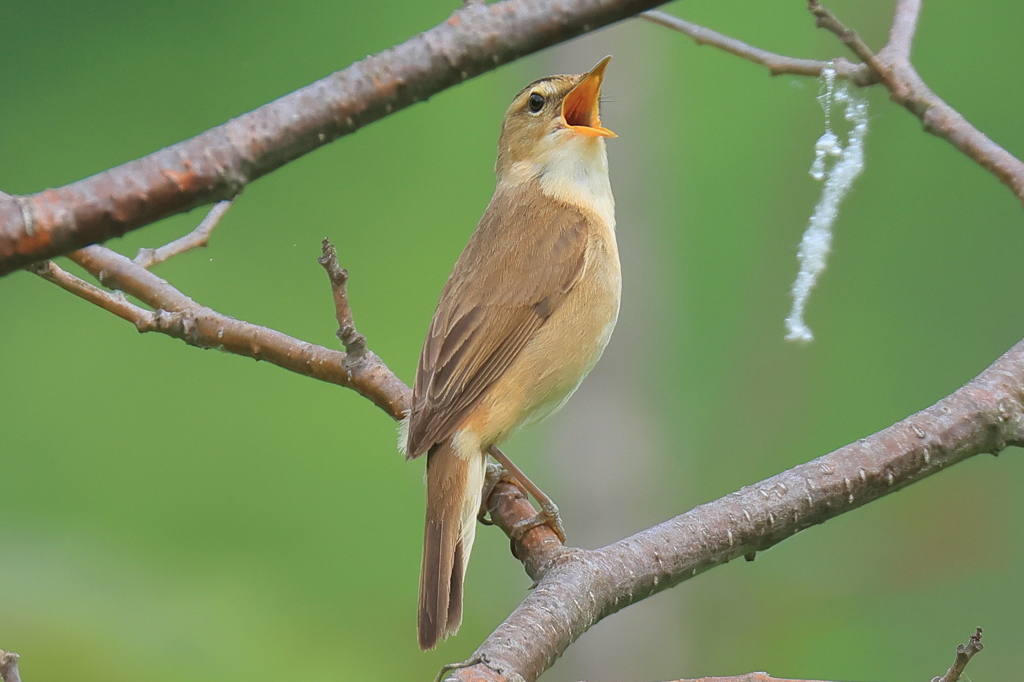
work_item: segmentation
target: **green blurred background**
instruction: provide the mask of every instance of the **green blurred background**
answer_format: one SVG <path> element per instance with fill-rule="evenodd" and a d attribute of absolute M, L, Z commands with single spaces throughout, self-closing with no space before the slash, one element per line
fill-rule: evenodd
<path fill-rule="evenodd" d="M 806 174 L 823 123 L 814 79 L 779 76 L 636 19 L 480 76 L 320 150 L 251 185 L 222 222 L 209 248 L 179 257 L 155 270 L 186 293 L 222 312 L 335 348 L 335 324 L 325 275 L 316 263 L 320 239 L 330 235 L 349 271 L 357 324 L 375 350 L 408 382 L 441 285 L 490 196 L 498 124 L 512 94 L 536 76 L 581 71 L 613 53 L 602 119 L 621 136 L 609 144 L 625 282 L 620 325 L 601 363 L 563 412 L 509 444 L 508 451 L 561 505 L 571 541 L 589 547 L 604 544 L 883 428 L 953 391 L 1024 336 L 1024 212 L 1009 191 L 945 142 L 921 132 L 919 121 L 872 89 L 866 170 L 843 207 L 829 268 L 810 302 L 808 319 L 818 338 L 807 348 L 782 341 L 796 248 L 820 189 Z M 147 334 L 23 271 L 0 281 L 0 648 L 21 652 L 26 682 L 69 680 L 243 680 L 282 675 L 297 680 L 430 680 L 441 664 L 466 657 L 525 595 L 529 582 L 498 531 L 482 529 L 468 577 L 466 619 L 460 634 L 430 654 L 417 651 L 414 628 L 423 507 L 422 462 L 406 463 L 396 451 L 394 423 L 357 394 L 247 360 Z M 596 625 L 544 678 L 553 682 L 659 680 L 766 670 L 777 676 L 853 680 L 923 680 L 944 672 L 957 645 L 981 624 L 987 648 L 967 670 L 972 680 L 1018 679 L 1024 664 L 1024 523 L 1020 510 L 1024 463 L 1015 449 L 996 459 L 986 455 L 788 541 L 750 563 L 733 562 Z M 195 1 L 168 3 L 3 0 L 0 4 L 0 190 L 20 194 L 65 184 L 196 134 L 443 21 L 456 2 Z M 914 51 L 919 71 L 937 92 L 1010 152 L 1024 155 L 1023 2 L 928 1 Z M 692 2 L 667 9 L 768 49 L 819 59 L 846 55 L 832 35 L 815 30 L 801 0 Z M 892 4 L 836 0 L 832 7 L 876 48 L 884 42 Z M 187 232 L 204 214 L 195 210 L 109 244 L 129 255 Z"/>

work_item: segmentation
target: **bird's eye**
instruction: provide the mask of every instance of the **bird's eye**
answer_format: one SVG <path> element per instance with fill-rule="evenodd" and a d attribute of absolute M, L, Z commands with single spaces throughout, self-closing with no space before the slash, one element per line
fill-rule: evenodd
<path fill-rule="evenodd" d="M 529 111 L 532 113 L 539 113 L 542 109 L 546 101 L 544 97 L 540 94 L 535 92 L 530 95 L 528 102 Z"/>

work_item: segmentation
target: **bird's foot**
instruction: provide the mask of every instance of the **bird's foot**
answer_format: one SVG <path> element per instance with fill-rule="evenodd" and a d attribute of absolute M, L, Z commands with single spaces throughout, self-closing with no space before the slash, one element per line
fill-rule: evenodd
<path fill-rule="evenodd" d="M 482 489 L 481 502 L 477 517 L 478 522 L 484 525 L 494 525 L 494 523 L 489 517 L 489 503 L 490 497 L 498 483 L 503 481 L 515 483 L 506 470 L 501 465 L 491 462 L 487 462 L 485 470 L 485 475 L 484 484 Z"/>
<path fill-rule="evenodd" d="M 541 503 L 542 510 L 533 517 L 519 522 L 513 526 L 511 535 L 514 540 L 519 540 L 529 531 L 541 525 L 548 525 L 564 545 L 566 541 L 566 535 L 560 517 L 558 508 L 550 499 Z"/>

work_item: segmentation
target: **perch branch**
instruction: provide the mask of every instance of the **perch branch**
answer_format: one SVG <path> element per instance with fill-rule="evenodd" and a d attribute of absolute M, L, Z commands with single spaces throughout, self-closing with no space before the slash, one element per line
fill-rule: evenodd
<path fill-rule="evenodd" d="M 207 246 L 210 236 L 222 217 L 233 204 L 233 200 L 225 200 L 214 205 L 200 224 L 192 232 L 157 249 L 141 248 L 135 258 L 133 262 L 147 269 L 180 254 L 196 248 Z"/>
<path fill-rule="evenodd" d="M 514 612 L 474 652 L 482 662 L 453 672 L 448 680 L 534 681 L 588 628 L 606 616 L 716 566 L 764 550 L 801 531 L 894 492 L 979 453 L 998 453 L 1007 446 L 1024 444 L 1024 340 L 969 383 L 936 404 L 880 432 L 605 547 L 594 550 L 570 548 L 550 550 L 537 577 L 537 585 Z"/>
<path fill-rule="evenodd" d="M 445 22 L 413 38 L 186 141 L 74 183 L 35 194 L 0 198 L 0 276 L 28 264 L 112 238 L 177 213 L 236 196 L 246 185 L 310 151 L 443 90 L 523 56 L 662 4 L 667 0 L 506 0 L 491 4 L 473 3 L 457 8 Z"/>
<path fill-rule="evenodd" d="M 932 682 L 958 682 L 964 670 L 974 655 L 981 651 L 984 647 L 981 642 L 982 634 L 982 630 L 979 626 L 971 637 L 966 645 L 959 645 L 957 649 L 955 659 L 953 664 L 943 676 L 933 678 Z"/>

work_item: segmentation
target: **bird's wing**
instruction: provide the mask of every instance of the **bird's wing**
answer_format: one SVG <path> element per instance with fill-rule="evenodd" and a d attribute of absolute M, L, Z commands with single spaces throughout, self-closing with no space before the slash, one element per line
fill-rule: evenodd
<path fill-rule="evenodd" d="M 407 450 L 409 458 L 421 455 L 434 444 L 446 440 L 504 372 L 578 281 L 584 270 L 589 225 L 581 212 L 546 197 L 537 189 L 527 192 L 520 191 L 513 197 L 496 195 L 454 268 L 443 291 L 421 353 L 413 395 Z M 523 230 L 521 221 L 545 222 L 543 229 Z"/>

